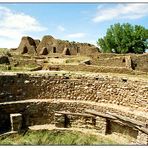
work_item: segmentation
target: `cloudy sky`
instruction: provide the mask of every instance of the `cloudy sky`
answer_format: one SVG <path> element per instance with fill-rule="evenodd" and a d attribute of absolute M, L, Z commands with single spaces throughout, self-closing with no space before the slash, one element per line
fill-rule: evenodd
<path fill-rule="evenodd" d="M 146 3 L 93 3 L 86 3 L 88 4 L 83 3 L 67 4 L 69 3 L 63 4 L 56 4 L 50 3 L 42 4 L 44 3 L 24 4 L 20 4 L 14 3 L 16 4 L 0 4 L 0 47 L 4 47 L 8 48 L 13 47 L 18 47 L 19 43 L 22 36 L 30 36 L 34 38 L 42 39 L 43 36 L 48 34 L 54 36 L 55 38 L 73 41 L 86 42 L 93 43 L 91 44 L 96 44 L 97 39 L 104 36 L 108 27 L 113 24 L 118 22 L 123 23 L 128 23 L 141 25 L 148 29 L 148 4 Z"/>

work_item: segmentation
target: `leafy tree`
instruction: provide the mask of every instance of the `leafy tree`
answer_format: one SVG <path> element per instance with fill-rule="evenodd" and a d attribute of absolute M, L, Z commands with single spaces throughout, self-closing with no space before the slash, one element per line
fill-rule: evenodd
<path fill-rule="evenodd" d="M 142 26 L 138 25 L 132 26 L 131 24 L 127 23 L 121 25 L 120 23 L 116 23 L 118 24 L 111 25 L 107 30 L 106 36 L 103 37 L 105 38 L 100 38 L 97 43 L 100 47 L 102 52 L 107 53 L 112 53 L 110 52 L 119 53 L 141 53 L 145 52 L 145 51 L 148 47 L 148 30 L 146 29 Z"/>

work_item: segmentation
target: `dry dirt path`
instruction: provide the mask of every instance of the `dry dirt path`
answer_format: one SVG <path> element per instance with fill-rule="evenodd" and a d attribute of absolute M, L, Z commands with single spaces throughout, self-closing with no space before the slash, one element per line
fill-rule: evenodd
<path fill-rule="evenodd" d="M 83 76 L 90 77 L 105 76 L 109 78 L 115 77 L 120 78 L 126 78 L 130 80 L 136 80 L 141 81 L 148 82 L 148 74 L 144 74 L 143 76 L 143 74 L 135 75 L 126 74 L 110 73 L 100 73 L 88 72 L 76 71 L 78 72 L 70 71 L 58 71 L 42 70 L 38 70 L 40 71 L 25 72 L 19 71 L 21 72 L 0 72 L 0 75 L 16 75 L 18 73 L 33 75 L 50 75 L 54 74 L 52 75 L 56 74 L 61 75 L 65 74 L 73 76 Z"/>

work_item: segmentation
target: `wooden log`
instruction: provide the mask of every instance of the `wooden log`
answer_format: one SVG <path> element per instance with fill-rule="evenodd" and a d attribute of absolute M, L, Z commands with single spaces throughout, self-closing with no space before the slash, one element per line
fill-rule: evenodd
<path fill-rule="evenodd" d="M 117 118 L 110 115 L 98 112 L 94 110 L 90 110 L 89 109 L 85 110 L 85 112 L 93 115 L 98 116 L 105 118 L 110 118 L 108 119 L 116 120 Z"/>
<path fill-rule="evenodd" d="M 107 114 L 111 115 L 116 118 L 125 122 L 131 124 L 135 126 L 146 127 L 146 124 L 142 122 L 134 120 L 135 119 L 130 119 L 130 118 L 119 115 L 118 115 L 114 113 L 107 112 Z"/>
<path fill-rule="evenodd" d="M 112 121 L 118 124 L 130 127 L 135 130 L 138 130 L 138 128 L 129 123 L 124 122 L 118 119 Z"/>
<path fill-rule="evenodd" d="M 143 127 L 140 127 L 136 126 L 137 129 L 143 132 L 148 135 L 148 129 Z"/>
<path fill-rule="evenodd" d="M 68 115 L 75 115 L 79 116 L 92 117 L 96 117 L 94 115 L 83 113 L 74 113 L 62 111 L 55 111 L 55 113 L 63 114 Z"/>
<path fill-rule="evenodd" d="M 118 115 L 114 113 L 107 112 L 106 114 L 98 112 L 94 110 L 86 110 L 84 111 L 90 114 L 91 114 L 105 118 L 110 118 L 108 119 L 114 120 L 112 121 L 123 125 L 125 125 L 131 127 L 135 129 L 137 129 L 147 134 L 148 134 L 148 129 L 146 128 L 146 124 L 142 122 L 134 120 L 135 119 L 130 119 L 130 118 L 119 115 Z"/>

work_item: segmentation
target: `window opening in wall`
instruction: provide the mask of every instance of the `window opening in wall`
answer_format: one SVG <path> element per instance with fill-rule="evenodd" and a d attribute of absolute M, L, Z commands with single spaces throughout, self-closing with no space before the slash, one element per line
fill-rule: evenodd
<path fill-rule="evenodd" d="M 53 53 L 56 53 L 56 47 L 53 47 Z"/>
<path fill-rule="evenodd" d="M 107 124 L 106 127 L 106 134 L 111 134 L 111 121 L 107 119 L 106 124 Z"/>
<path fill-rule="evenodd" d="M 124 63 L 125 63 L 125 58 L 121 61 Z"/>
<path fill-rule="evenodd" d="M 77 48 L 77 53 L 80 53 L 80 47 Z"/>
<path fill-rule="evenodd" d="M 28 52 L 28 50 L 26 46 L 23 48 L 22 54 L 24 54 Z"/>
<path fill-rule="evenodd" d="M 66 128 L 71 127 L 70 120 L 67 116 L 66 114 L 65 116 L 65 120 L 64 127 Z"/>
<path fill-rule="evenodd" d="M 0 134 L 3 133 L 7 132 L 11 130 L 10 116 L 10 114 L 4 113 L 5 114 L 1 115 L 0 120 Z"/>

